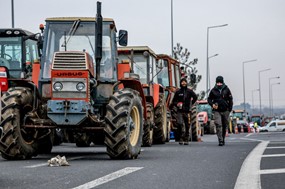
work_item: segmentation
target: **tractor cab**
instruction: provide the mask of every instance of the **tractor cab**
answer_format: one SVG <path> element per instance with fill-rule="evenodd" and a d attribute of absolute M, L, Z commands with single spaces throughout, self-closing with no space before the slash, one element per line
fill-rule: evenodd
<path fill-rule="evenodd" d="M 0 81 L 2 89 L 2 92 L 8 89 L 8 85 L 11 86 L 15 86 L 20 84 L 16 81 L 24 79 L 28 79 L 32 76 L 32 72 L 33 64 L 38 63 L 39 57 L 38 39 L 36 35 L 28 31 L 22 29 L 16 28 L 10 28 L 8 29 L 0 29 Z"/>
<path fill-rule="evenodd" d="M 61 17 L 59 18 L 47 18 L 44 36 L 44 53 L 41 59 L 41 64 L 42 68 L 41 73 L 41 89 L 42 96 L 48 99 L 52 98 L 52 94 L 58 93 L 58 85 L 65 84 L 60 81 L 62 77 L 68 77 L 75 78 L 79 76 L 74 74 L 79 73 L 78 70 L 88 70 L 88 74 L 90 74 L 90 80 L 84 80 L 83 84 L 87 86 L 91 83 L 91 88 L 85 87 L 89 90 L 96 85 L 96 91 L 92 94 L 96 104 L 104 104 L 108 103 L 109 98 L 112 93 L 112 85 L 118 81 L 117 74 L 117 40 L 115 23 L 113 19 L 105 18 L 102 21 L 102 38 L 96 38 L 96 19 L 93 17 Z M 77 88 L 71 89 L 66 87 L 68 84 L 61 89 L 76 95 L 72 96 L 76 98 L 80 92 Z M 125 42 L 124 35 L 120 34 L 125 31 L 120 31 L 119 36 L 119 44 L 124 44 Z M 100 56 L 96 56 L 96 43 L 101 42 L 102 48 L 100 47 L 97 53 Z M 65 73 L 70 75 L 68 76 L 62 75 L 62 70 L 69 70 Z M 56 69 L 60 75 L 51 75 L 54 74 Z M 91 96 L 84 96 L 87 99 Z M 84 61 L 86 57 L 89 61 Z M 86 91 L 80 91 L 82 92 L 86 94 Z M 53 85 L 58 82 L 60 84 Z"/>

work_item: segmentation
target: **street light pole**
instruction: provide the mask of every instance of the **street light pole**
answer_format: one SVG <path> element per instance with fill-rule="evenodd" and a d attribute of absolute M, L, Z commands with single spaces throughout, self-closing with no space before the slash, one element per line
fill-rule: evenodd
<path fill-rule="evenodd" d="M 208 80 L 209 85 L 209 89 L 211 89 L 211 85 L 210 72 L 210 63 L 209 65 L 209 69 L 208 73 L 209 77 L 208 76 L 209 82 Z M 216 54 L 211 56 L 208 58 L 210 59 L 219 55 L 220 54 Z"/>
<path fill-rule="evenodd" d="M 258 60 L 256 59 L 252 60 L 244 61 L 243 64 L 242 68 L 243 78 L 243 96 L 244 104 L 243 102 L 244 110 L 245 111 L 246 111 L 246 107 L 245 102 L 246 101 L 245 98 L 245 79 L 244 68 L 244 64 L 256 61 Z"/>
<path fill-rule="evenodd" d="M 278 75 L 277 77 L 273 77 L 269 78 L 269 109 L 271 117 L 272 115 L 272 107 L 271 103 L 272 99 L 271 92 L 271 80 L 274 79 L 279 79 L 280 78 Z"/>
<path fill-rule="evenodd" d="M 260 115 L 262 113 L 261 110 L 261 88 L 260 77 L 260 73 L 263 72 L 271 70 L 269 67 L 268 69 L 260 70 L 259 73 L 259 101 L 260 111 Z"/>
<path fill-rule="evenodd" d="M 227 26 L 229 25 L 227 24 L 222 24 L 224 25 L 219 25 L 207 27 L 207 50 L 206 65 L 206 92 L 205 90 L 206 94 L 206 97 L 208 97 L 209 83 L 209 29 L 214 28 L 222 27 Z"/>
<path fill-rule="evenodd" d="M 14 0 L 11 0 L 11 7 L 12 11 L 11 9 L 12 15 L 12 28 L 14 28 Z"/>
<path fill-rule="evenodd" d="M 171 0 L 171 48 L 172 58 L 174 58 L 173 47 L 173 0 Z"/>
<path fill-rule="evenodd" d="M 273 97 L 272 86 L 274 85 L 278 85 L 281 83 L 279 82 L 277 83 L 275 83 L 271 84 L 271 91 L 272 103 L 271 101 L 272 109 L 271 116 L 275 115 L 274 114 L 273 105 Z"/>

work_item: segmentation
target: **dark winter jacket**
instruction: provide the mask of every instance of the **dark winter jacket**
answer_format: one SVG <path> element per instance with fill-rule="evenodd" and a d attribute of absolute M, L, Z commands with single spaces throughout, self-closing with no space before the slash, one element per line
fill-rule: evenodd
<path fill-rule="evenodd" d="M 173 106 L 177 106 L 178 103 L 181 102 L 183 103 L 182 109 L 180 111 L 178 108 L 178 111 L 183 112 L 190 112 L 191 108 L 191 104 L 192 105 L 196 102 L 197 98 L 197 96 L 194 91 L 186 87 L 182 87 L 176 91 L 174 97 L 172 101 Z"/>
<path fill-rule="evenodd" d="M 233 106 L 233 100 L 231 92 L 229 88 L 224 84 L 220 90 L 216 85 L 212 90 L 211 90 L 208 98 L 208 102 L 211 106 L 212 107 L 216 102 L 218 105 L 218 109 L 213 111 L 223 112 L 226 111 L 231 111 Z"/>

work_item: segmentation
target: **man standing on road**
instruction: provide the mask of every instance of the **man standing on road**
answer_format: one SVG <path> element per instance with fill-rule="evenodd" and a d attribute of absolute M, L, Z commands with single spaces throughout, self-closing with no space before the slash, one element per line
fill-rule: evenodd
<path fill-rule="evenodd" d="M 187 86 L 187 79 L 183 77 L 180 81 L 180 89 L 178 89 L 175 93 L 172 103 L 172 105 L 177 107 L 177 118 L 176 116 L 178 127 L 178 133 L 180 134 L 179 139 L 179 143 L 181 146 L 184 142 L 184 146 L 189 144 L 189 131 L 190 127 L 189 118 L 189 114 L 191 111 L 191 105 L 195 103 L 197 99 L 197 95 L 195 94 L 193 90 L 189 89 Z"/>
<path fill-rule="evenodd" d="M 211 90 L 209 95 L 208 100 L 209 105 L 213 108 L 214 120 L 216 128 L 218 140 L 219 142 L 219 146 L 221 146 L 225 145 L 225 140 L 226 130 L 228 126 L 229 122 L 229 115 L 233 105 L 233 100 L 231 92 L 229 88 L 225 84 L 222 76 L 218 76 L 216 79 L 216 84 L 212 90 Z"/>

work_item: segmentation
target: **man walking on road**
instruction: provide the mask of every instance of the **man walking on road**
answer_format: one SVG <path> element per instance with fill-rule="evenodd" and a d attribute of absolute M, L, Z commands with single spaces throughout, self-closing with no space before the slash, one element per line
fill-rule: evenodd
<path fill-rule="evenodd" d="M 187 82 L 186 78 L 182 78 L 180 81 L 180 86 L 181 88 L 176 91 L 172 102 L 172 105 L 177 107 L 177 115 L 178 133 L 180 134 L 179 139 L 179 143 L 181 146 L 184 142 L 184 146 L 189 144 L 189 131 L 190 127 L 189 118 L 189 114 L 191 111 L 191 105 L 195 103 L 197 99 L 197 96 L 194 91 L 188 88 L 187 86 Z"/>
<path fill-rule="evenodd" d="M 212 90 L 211 90 L 208 98 L 208 102 L 211 106 L 213 110 L 215 126 L 216 126 L 217 135 L 219 143 L 219 147 L 225 145 L 225 140 L 226 130 L 228 126 L 229 122 L 229 115 L 233 105 L 233 100 L 231 92 L 229 88 L 225 85 L 224 80 L 222 76 L 218 76 L 216 79 L 216 84 Z"/>

